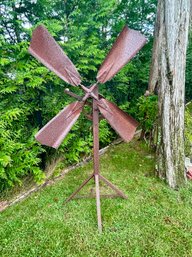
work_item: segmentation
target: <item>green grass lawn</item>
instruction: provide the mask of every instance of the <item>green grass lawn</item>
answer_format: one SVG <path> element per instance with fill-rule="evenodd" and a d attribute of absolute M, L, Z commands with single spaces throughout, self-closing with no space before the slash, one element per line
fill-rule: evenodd
<path fill-rule="evenodd" d="M 126 200 L 120 198 L 110 199 L 102 199 L 101 204 L 103 224 L 103 233 L 99 234 L 97 230 L 96 208 L 94 199 L 76 199 L 63 206 L 64 199 L 71 194 L 92 171 L 92 164 L 90 163 L 83 168 L 79 168 L 68 173 L 63 180 L 36 193 L 24 201 L 16 205 L 11 207 L 0 214 L 0 256 L 7 257 L 17 256 L 63 256 L 72 257 L 101 256 L 105 257 L 112 256 L 133 256 L 137 257 L 142 256 L 192 256 L 192 186 L 189 184 L 186 188 L 179 191 L 174 191 L 168 188 L 165 184 L 155 177 L 155 165 L 153 157 L 145 145 L 138 142 L 133 142 L 129 144 L 121 144 L 110 147 L 109 151 L 101 157 L 101 173 L 107 178 L 124 191 L 129 198 Z M 83 191 L 82 193 L 88 192 L 93 185 L 92 181 Z M 103 191 L 108 191 L 104 185 L 101 185 Z"/>

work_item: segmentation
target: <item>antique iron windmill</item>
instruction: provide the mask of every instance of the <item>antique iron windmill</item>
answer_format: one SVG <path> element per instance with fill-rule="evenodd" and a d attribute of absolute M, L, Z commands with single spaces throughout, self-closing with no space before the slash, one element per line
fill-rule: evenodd
<path fill-rule="evenodd" d="M 98 83 L 104 83 L 112 78 L 143 46 L 146 42 L 145 38 L 140 32 L 130 29 L 126 25 L 123 29 L 100 68 L 97 75 L 97 82 L 89 87 L 82 86 L 80 75 L 73 64 L 44 26 L 40 25 L 34 30 L 29 50 L 30 53 L 48 68 L 55 73 L 66 82 L 74 86 L 79 86 L 85 91 L 85 96 L 81 97 L 68 90 L 65 90 L 66 93 L 78 100 L 68 105 L 43 127 L 35 136 L 40 143 L 54 148 L 58 148 L 80 115 L 83 109 L 84 105 L 88 104 L 87 99 L 92 98 L 92 114 L 91 118 L 93 123 L 93 151 L 94 171 L 70 197 L 65 201 L 67 202 L 73 198 L 92 178 L 94 178 L 96 187 L 96 200 L 98 224 L 98 228 L 101 233 L 102 230 L 101 214 L 100 205 L 100 197 L 99 180 L 103 181 L 117 193 L 117 195 L 123 198 L 127 198 L 125 194 L 99 173 L 99 112 L 109 123 L 116 132 L 127 142 L 131 140 L 138 125 L 137 121 L 117 107 L 115 104 L 107 100 L 98 93 Z"/>

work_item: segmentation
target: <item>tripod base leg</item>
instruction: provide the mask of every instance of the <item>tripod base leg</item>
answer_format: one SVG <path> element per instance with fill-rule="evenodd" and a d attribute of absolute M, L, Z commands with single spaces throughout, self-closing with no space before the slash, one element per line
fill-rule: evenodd
<path fill-rule="evenodd" d="M 100 198 L 100 192 L 99 181 L 100 179 L 103 181 L 111 188 L 117 193 L 117 195 L 125 199 L 127 199 L 127 196 L 119 189 L 108 180 L 106 178 L 99 174 L 95 173 L 93 173 L 83 182 L 75 192 L 68 197 L 64 203 L 64 204 L 66 203 L 75 197 L 75 195 L 90 181 L 93 177 L 95 181 L 96 195 L 96 201 L 97 213 L 98 229 L 101 234 L 102 231 L 102 224 L 101 215 Z"/>
<path fill-rule="evenodd" d="M 127 199 L 127 196 L 119 189 L 108 180 L 106 178 L 99 174 L 100 179 L 102 180 L 111 188 L 120 196 L 125 199 Z"/>
<path fill-rule="evenodd" d="M 75 197 L 75 196 L 88 182 L 93 178 L 94 174 L 91 174 L 80 186 L 77 190 L 68 197 L 64 202 L 64 205 L 66 203 Z"/>

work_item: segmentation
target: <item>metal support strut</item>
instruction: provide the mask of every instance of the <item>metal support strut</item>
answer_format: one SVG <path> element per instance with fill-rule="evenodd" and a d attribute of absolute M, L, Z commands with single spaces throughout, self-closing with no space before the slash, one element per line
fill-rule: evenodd
<path fill-rule="evenodd" d="M 98 229 L 101 234 L 102 231 L 102 221 L 101 217 L 100 196 L 100 192 L 99 181 L 101 180 L 107 185 L 114 190 L 117 194 L 116 196 L 123 197 L 121 198 L 127 199 L 127 196 L 120 190 L 103 176 L 101 174 L 100 176 L 99 167 L 99 110 L 97 104 L 98 100 L 94 98 L 92 100 L 92 108 L 93 114 L 92 112 L 93 122 L 93 160 L 94 172 L 80 185 L 78 189 L 67 198 L 64 203 L 66 203 L 75 197 L 78 192 L 93 178 L 94 178 L 96 191 L 96 196 L 95 194 L 96 199 L 97 217 L 98 225 Z M 99 96 L 98 93 L 98 86 L 95 86 L 94 90 L 94 94 L 97 99 Z M 112 197 L 114 196 L 113 194 Z"/>
<path fill-rule="evenodd" d="M 98 228 L 99 232 L 102 232 L 101 210 L 100 205 L 100 198 L 99 179 L 99 111 L 97 105 L 97 100 L 93 98 L 93 139 L 93 156 L 94 174 L 96 190 L 96 200 L 97 212 Z M 96 86 L 94 90 L 94 93 L 97 98 L 98 98 L 98 87 Z"/>

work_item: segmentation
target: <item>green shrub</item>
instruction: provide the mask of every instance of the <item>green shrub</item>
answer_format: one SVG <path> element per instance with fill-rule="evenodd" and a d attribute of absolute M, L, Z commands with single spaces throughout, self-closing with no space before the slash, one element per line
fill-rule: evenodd
<path fill-rule="evenodd" d="M 191 158 L 192 158 L 192 103 L 190 103 L 186 106 L 185 113 L 185 155 Z"/>
<path fill-rule="evenodd" d="M 151 131 L 156 123 L 157 119 L 158 111 L 158 97 L 155 95 L 151 95 L 146 97 L 145 96 L 141 96 L 138 100 L 136 105 L 133 109 L 132 111 L 136 117 L 137 120 L 139 121 L 141 129 L 147 133 Z"/>
<path fill-rule="evenodd" d="M 7 111 L 1 111 L 0 130 L 0 166 L 0 191 L 8 187 L 12 186 L 16 183 L 21 183 L 22 176 L 29 174 L 33 175 L 36 182 L 41 182 L 44 177 L 44 172 L 40 169 L 39 164 L 41 160 L 39 157 L 40 153 L 43 151 L 42 147 L 38 145 L 34 138 L 35 130 L 31 135 L 27 133 L 26 128 L 22 125 L 18 130 L 16 124 L 19 119 L 23 120 L 22 119 L 23 113 L 20 109 L 16 108 L 14 109 L 10 109 Z"/>

